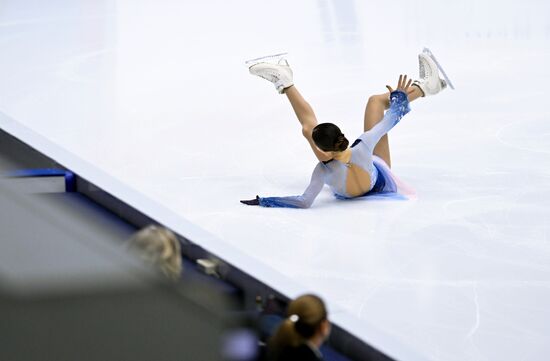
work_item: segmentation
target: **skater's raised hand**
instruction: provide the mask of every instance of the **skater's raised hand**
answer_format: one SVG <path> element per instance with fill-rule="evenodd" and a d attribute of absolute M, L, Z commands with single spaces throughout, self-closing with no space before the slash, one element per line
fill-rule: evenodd
<path fill-rule="evenodd" d="M 407 94 L 410 87 L 412 83 L 412 79 L 407 79 L 407 75 L 400 75 L 399 78 L 397 88 L 396 90 L 400 90 L 403 91 Z M 386 85 L 386 87 L 389 91 L 390 93 L 394 91 L 394 90 L 390 85 Z"/>

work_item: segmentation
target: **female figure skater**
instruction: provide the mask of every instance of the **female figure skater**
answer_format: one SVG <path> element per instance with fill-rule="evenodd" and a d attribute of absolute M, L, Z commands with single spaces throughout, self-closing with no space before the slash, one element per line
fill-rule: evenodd
<path fill-rule="evenodd" d="M 348 148 L 349 142 L 337 126 L 331 123 L 318 124 L 314 111 L 301 95 L 293 82 L 293 73 L 287 61 L 282 57 L 275 63 L 270 63 L 264 58 L 258 59 L 249 69 L 250 73 L 263 78 L 273 83 L 279 93 L 286 95 L 302 127 L 302 133 L 310 145 L 319 162 L 313 172 L 309 186 L 302 195 L 282 197 L 260 197 L 250 200 L 242 200 L 242 204 L 268 207 L 309 208 L 326 183 L 338 199 L 347 199 L 383 193 L 397 193 L 396 179 L 390 169 L 391 165 L 390 152 L 387 133 L 410 111 L 409 102 L 421 97 L 437 94 L 449 85 L 454 89 L 445 73 L 429 50 L 425 49 L 419 56 L 420 72 L 419 81 L 407 80 L 407 76 L 400 75 L 396 90 L 387 85 L 389 93 L 371 96 L 366 106 L 364 121 L 364 133 Z M 438 69 L 442 72 L 446 80 L 441 80 Z"/>

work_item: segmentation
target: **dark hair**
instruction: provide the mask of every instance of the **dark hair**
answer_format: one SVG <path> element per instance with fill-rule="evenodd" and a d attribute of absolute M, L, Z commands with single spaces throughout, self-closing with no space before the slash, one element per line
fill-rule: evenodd
<path fill-rule="evenodd" d="M 327 312 L 326 307 L 322 299 L 315 295 L 307 294 L 297 298 L 290 303 L 287 309 L 287 318 L 284 320 L 268 343 L 268 350 L 271 359 L 276 359 L 279 354 L 285 349 L 289 347 L 296 347 L 310 339 L 317 331 L 321 325 L 327 318 Z"/>
<path fill-rule="evenodd" d="M 321 123 L 314 128 L 312 134 L 313 139 L 318 148 L 322 150 L 327 152 L 332 151 L 343 151 L 347 149 L 349 142 L 339 128 L 339 127 L 334 124 L 330 123 Z"/>

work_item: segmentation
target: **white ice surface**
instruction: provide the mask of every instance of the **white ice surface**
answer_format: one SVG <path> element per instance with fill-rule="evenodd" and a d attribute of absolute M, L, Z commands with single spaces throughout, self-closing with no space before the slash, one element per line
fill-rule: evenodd
<path fill-rule="evenodd" d="M 400 360 L 546 360 L 550 352 L 550 114 L 546 92 L 550 83 L 550 5 L 542 0 L 441 2 L 436 0 L 376 2 L 337 0 L 259 2 L 255 1 L 37 1 L 4 0 L 0 5 L 0 126 L 112 193 L 288 295 L 314 290 L 328 300 L 333 321 Z M 382 92 L 386 83 L 394 84 L 399 73 L 417 74 L 416 53 L 424 46 L 431 47 L 458 89 L 412 103 L 413 110 L 390 134 L 393 170 L 419 193 L 417 201 L 336 201 L 326 189 L 309 210 L 271 209 L 242 206 L 237 200 L 256 196 L 300 194 L 305 188 L 316 162 L 284 97 L 276 94 L 270 83 L 249 76 L 243 60 L 280 51 L 289 51 L 297 85 L 322 121 L 336 122 L 351 139 L 360 134 L 365 103 L 369 95 Z"/>

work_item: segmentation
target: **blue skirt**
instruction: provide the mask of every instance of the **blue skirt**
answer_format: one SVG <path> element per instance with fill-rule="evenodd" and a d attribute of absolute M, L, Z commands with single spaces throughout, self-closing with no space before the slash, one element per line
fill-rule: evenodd
<path fill-rule="evenodd" d="M 375 194 L 382 193 L 397 193 L 397 185 L 390 170 L 385 161 L 380 158 L 376 156 L 373 156 L 373 163 L 378 172 L 377 180 L 373 188 L 368 192 L 364 196 L 375 193 Z"/>

